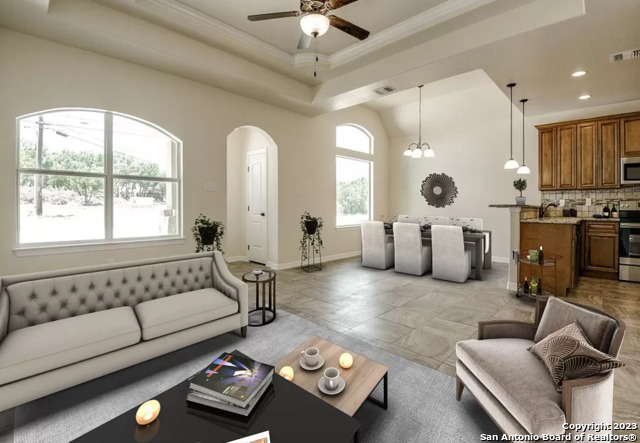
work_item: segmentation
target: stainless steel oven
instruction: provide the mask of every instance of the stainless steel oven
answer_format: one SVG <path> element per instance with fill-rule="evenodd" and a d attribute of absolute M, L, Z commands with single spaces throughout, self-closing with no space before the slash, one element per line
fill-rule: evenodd
<path fill-rule="evenodd" d="M 620 201 L 619 257 L 619 280 L 640 282 L 640 201 Z"/>
<path fill-rule="evenodd" d="M 632 157 L 630 158 L 621 158 L 621 168 L 620 172 L 621 176 L 621 184 L 628 185 L 640 184 L 640 157 Z"/>

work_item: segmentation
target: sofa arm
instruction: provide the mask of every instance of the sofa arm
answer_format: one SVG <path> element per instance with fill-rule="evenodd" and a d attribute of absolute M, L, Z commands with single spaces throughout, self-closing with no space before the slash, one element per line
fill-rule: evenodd
<path fill-rule="evenodd" d="M 478 323 L 478 340 L 502 338 L 518 338 L 532 340 L 534 339 L 537 327 L 532 323 L 521 322 L 519 321 L 498 320 L 496 321 L 483 321 Z"/>
<path fill-rule="evenodd" d="M 8 333 L 9 313 L 9 299 L 8 295 L 5 290 L 0 293 L 0 343 Z M 0 278 L 0 290 L 2 287 L 2 282 Z"/>
<path fill-rule="evenodd" d="M 562 404 L 562 408 L 565 412 L 566 418 L 568 424 L 603 423 L 612 424 L 614 385 L 614 372 L 613 370 L 608 373 L 582 379 L 568 380 L 563 381 Z M 604 430 L 602 434 L 611 434 L 611 431 Z M 589 431 L 593 434 L 599 434 L 599 432 Z"/>
<path fill-rule="evenodd" d="M 238 302 L 239 306 L 239 312 L 241 315 L 242 326 L 248 326 L 248 285 L 240 280 L 233 276 L 229 270 L 221 252 L 219 251 L 214 251 L 213 256 L 213 263 L 212 267 L 213 277 L 213 284 L 215 288 L 230 298 Z"/>

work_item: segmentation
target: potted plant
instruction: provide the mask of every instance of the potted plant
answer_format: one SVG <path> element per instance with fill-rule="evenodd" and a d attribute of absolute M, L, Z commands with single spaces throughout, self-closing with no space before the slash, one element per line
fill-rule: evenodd
<path fill-rule="evenodd" d="M 313 249 L 314 254 L 320 255 L 320 250 L 323 246 L 323 241 L 321 235 L 321 231 L 323 227 L 323 221 L 321 217 L 313 217 L 306 211 L 301 215 L 300 222 L 300 227 L 303 235 L 299 245 L 302 252 L 301 259 L 301 263 L 308 259 L 308 252 L 307 245 L 310 244 Z"/>
<path fill-rule="evenodd" d="M 201 213 L 196 219 L 192 231 L 194 239 L 196 242 L 196 252 L 217 250 L 223 252 L 221 247 L 224 234 L 224 226 L 222 222 L 210 220 L 208 217 Z"/>
<path fill-rule="evenodd" d="M 520 206 L 524 205 L 526 201 L 526 197 L 522 197 L 522 192 L 527 189 L 527 181 L 521 178 L 516 180 L 513 183 L 513 187 L 520 192 L 520 196 L 516 196 L 516 204 Z"/>

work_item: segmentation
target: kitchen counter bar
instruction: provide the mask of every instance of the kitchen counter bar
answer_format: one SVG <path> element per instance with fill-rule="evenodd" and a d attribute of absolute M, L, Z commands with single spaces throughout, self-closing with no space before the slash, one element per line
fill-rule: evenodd
<path fill-rule="evenodd" d="M 609 223 L 619 223 L 620 220 L 615 218 L 605 218 L 583 217 L 547 217 L 540 219 L 536 218 L 532 219 L 525 219 L 520 221 L 521 223 L 538 224 L 548 224 L 571 225 L 577 225 L 584 221 L 589 221 Z"/>

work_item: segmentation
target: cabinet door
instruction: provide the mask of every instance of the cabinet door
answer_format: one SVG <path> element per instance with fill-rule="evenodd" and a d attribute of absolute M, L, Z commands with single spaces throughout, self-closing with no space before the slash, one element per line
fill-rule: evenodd
<path fill-rule="evenodd" d="M 538 164 L 539 172 L 539 190 L 551 190 L 556 189 L 556 174 L 555 170 L 556 156 L 555 142 L 556 136 L 556 132 L 555 128 L 539 130 L 539 160 Z"/>
<path fill-rule="evenodd" d="M 557 128 L 557 147 L 556 164 L 557 186 L 560 189 L 576 189 L 576 154 L 577 150 L 576 133 L 576 125 L 570 125 L 566 126 L 561 126 Z"/>
<path fill-rule="evenodd" d="M 621 131 L 621 157 L 640 157 L 640 114 L 633 116 L 625 117 L 620 119 Z"/>
<path fill-rule="evenodd" d="M 585 241 L 585 270 L 618 273 L 618 236 L 616 230 L 617 226 L 613 224 L 604 224 L 600 225 L 589 223 L 587 227 L 587 231 Z"/>
<path fill-rule="evenodd" d="M 620 164 L 619 141 L 619 120 L 610 120 L 608 121 L 602 121 L 598 123 L 598 127 L 600 154 L 600 170 L 598 183 L 600 188 L 620 188 Z"/>
<path fill-rule="evenodd" d="M 577 140 L 577 185 L 578 189 L 596 188 L 598 184 L 599 157 L 598 152 L 598 136 L 597 138 L 598 125 L 594 122 L 585 122 L 577 126 L 578 135 Z"/>

